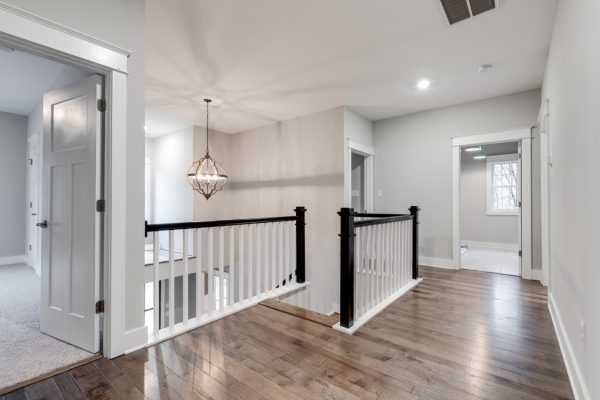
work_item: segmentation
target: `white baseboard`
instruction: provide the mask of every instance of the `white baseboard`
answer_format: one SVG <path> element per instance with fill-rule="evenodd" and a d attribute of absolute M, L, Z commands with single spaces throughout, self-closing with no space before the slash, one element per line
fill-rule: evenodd
<path fill-rule="evenodd" d="M 548 306 L 559 344 L 564 362 L 566 367 L 570 382 L 574 395 L 575 400 L 591 400 L 591 397 L 587 389 L 582 371 L 580 369 L 572 347 L 569 341 L 559 312 L 553 297 L 552 293 L 548 293 Z"/>
<path fill-rule="evenodd" d="M 419 265 L 434 267 L 448 269 L 459 269 L 455 265 L 453 260 L 451 259 L 440 258 L 420 256 L 419 259 Z"/>
<path fill-rule="evenodd" d="M 463 240 L 462 243 L 467 245 L 470 247 L 483 248 L 490 249 L 509 250 L 516 251 L 520 248 L 518 244 L 503 243 L 495 242 L 485 242 L 477 241 Z"/>
<path fill-rule="evenodd" d="M 542 274 L 542 270 L 538 269 L 532 269 L 530 279 L 532 280 L 536 280 L 541 282 L 543 273 Z"/>
<path fill-rule="evenodd" d="M 351 328 L 346 328 L 341 326 L 339 322 L 334 325 L 333 328 L 338 331 L 352 335 L 363 326 L 370 320 L 381 312 L 392 303 L 397 300 L 416 286 L 423 281 L 423 278 L 418 278 L 420 279 L 413 280 L 409 283 L 380 303 L 357 320 L 356 320 Z"/>
<path fill-rule="evenodd" d="M 22 264 L 20 263 L 25 264 L 27 263 L 27 256 L 25 255 L 20 255 L 18 256 L 0 257 L 0 267 L 1 265 Z"/>

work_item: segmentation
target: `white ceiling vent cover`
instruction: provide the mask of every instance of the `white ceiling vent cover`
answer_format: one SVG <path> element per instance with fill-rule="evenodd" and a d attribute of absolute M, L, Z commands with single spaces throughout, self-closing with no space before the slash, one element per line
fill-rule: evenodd
<path fill-rule="evenodd" d="M 500 7 L 500 0 L 435 0 L 441 7 L 442 12 L 445 18 L 445 22 L 449 25 L 452 25 L 483 13 Z"/>

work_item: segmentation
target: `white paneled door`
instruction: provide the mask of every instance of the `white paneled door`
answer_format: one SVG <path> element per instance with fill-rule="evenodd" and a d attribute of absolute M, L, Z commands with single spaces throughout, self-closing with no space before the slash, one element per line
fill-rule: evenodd
<path fill-rule="evenodd" d="M 40 308 L 40 320 L 42 332 L 94 353 L 100 350 L 99 317 L 96 313 L 96 303 L 100 297 L 99 285 L 101 220 L 96 210 L 96 199 L 100 198 L 100 177 L 101 165 L 98 153 L 102 144 L 102 115 L 98 107 L 102 92 L 102 77 L 94 75 L 79 82 L 45 94 L 43 104 L 44 128 L 43 133 L 42 213 L 38 226 L 42 229 L 42 294 Z"/>

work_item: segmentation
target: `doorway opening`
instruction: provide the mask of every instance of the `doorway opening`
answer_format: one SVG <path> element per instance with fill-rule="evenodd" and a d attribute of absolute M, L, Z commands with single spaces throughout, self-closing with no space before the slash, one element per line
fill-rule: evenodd
<path fill-rule="evenodd" d="M 347 153 L 347 164 L 345 170 L 345 190 L 346 204 L 357 212 L 372 212 L 373 208 L 373 164 L 374 152 L 372 148 L 352 141 L 348 141 Z"/>
<path fill-rule="evenodd" d="M 96 210 L 96 199 L 102 198 L 103 143 L 104 113 L 97 108 L 103 93 L 103 78 L 89 70 L 35 55 L 8 44 L 0 44 L 0 184 L 5 188 L 0 203 L 0 355 L 0 395 L 32 382 L 100 356 L 101 319 L 95 308 L 102 292 L 100 284 L 103 218 Z"/>
<path fill-rule="evenodd" d="M 532 204 L 531 181 L 532 177 L 531 152 L 532 128 L 519 128 L 511 130 L 452 138 L 453 214 L 453 263 L 458 268 L 476 269 L 521 276 L 526 279 L 532 279 Z M 486 189 L 482 190 L 484 180 Z"/>
<path fill-rule="evenodd" d="M 460 187 L 461 268 L 466 269 L 521 276 L 521 262 L 519 254 L 520 244 L 520 213 L 519 206 L 521 189 L 520 142 L 508 142 L 483 145 L 461 147 Z"/>

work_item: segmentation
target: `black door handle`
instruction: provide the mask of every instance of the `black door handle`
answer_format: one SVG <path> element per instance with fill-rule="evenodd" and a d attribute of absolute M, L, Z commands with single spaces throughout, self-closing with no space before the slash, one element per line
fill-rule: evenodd
<path fill-rule="evenodd" d="M 46 220 L 41 221 L 43 222 L 36 223 L 36 227 L 37 226 L 41 228 L 47 228 L 48 224 Z"/>

